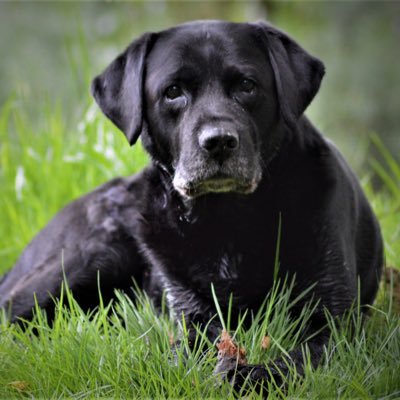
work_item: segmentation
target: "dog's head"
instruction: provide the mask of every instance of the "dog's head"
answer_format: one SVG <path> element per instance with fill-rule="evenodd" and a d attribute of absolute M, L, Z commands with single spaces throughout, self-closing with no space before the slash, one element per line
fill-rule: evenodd
<path fill-rule="evenodd" d="M 155 161 L 171 174 L 174 188 L 185 197 L 192 197 L 211 192 L 229 192 L 250 193 L 255 190 L 263 175 L 263 169 L 281 141 L 282 131 L 277 128 L 282 124 L 292 129 L 317 92 L 324 72 L 323 64 L 304 50 L 288 36 L 267 24 L 230 23 L 219 21 L 201 21 L 184 24 L 158 33 L 146 33 L 136 40 L 99 76 L 93 80 L 92 92 L 101 109 L 124 133 L 131 144 L 135 143 L 140 134 L 145 147 Z"/>

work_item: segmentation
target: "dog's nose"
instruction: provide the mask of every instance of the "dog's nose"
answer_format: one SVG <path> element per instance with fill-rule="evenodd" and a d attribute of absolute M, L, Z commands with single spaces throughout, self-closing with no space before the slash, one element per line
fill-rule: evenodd
<path fill-rule="evenodd" d="M 226 158 L 236 150 L 239 146 L 239 137 L 236 131 L 218 127 L 205 127 L 201 132 L 199 136 L 199 143 L 202 149 L 203 149 L 212 156 L 222 158 Z"/>

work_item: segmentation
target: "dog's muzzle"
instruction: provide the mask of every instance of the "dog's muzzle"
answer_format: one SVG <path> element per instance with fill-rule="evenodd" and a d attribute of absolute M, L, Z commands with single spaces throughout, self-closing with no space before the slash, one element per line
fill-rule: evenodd
<path fill-rule="evenodd" d="M 244 151 L 240 142 L 240 136 L 233 126 L 225 126 L 221 125 L 207 125 L 202 128 L 197 137 L 196 151 L 186 153 L 179 161 L 174 174 L 173 186 L 184 197 L 191 198 L 210 193 L 221 193 L 234 192 L 244 194 L 252 193 L 257 187 L 262 175 L 258 159 L 253 151 Z"/>

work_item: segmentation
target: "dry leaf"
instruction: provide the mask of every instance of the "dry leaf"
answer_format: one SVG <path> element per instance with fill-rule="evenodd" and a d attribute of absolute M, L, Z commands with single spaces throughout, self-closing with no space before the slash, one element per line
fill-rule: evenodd
<path fill-rule="evenodd" d="M 261 348 L 265 350 L 266 350 L 270 347 L 271 343 L 271 338 L 268 336 L 264 336 L 261 341 Z"/>
<path fill-rule="evenodd" d="M 218 351 L 219 349 L 218 355 L 218 359 L 225 357 L 226 358 L 235 358 L 238 364 L 244 365 L 247 363 L 246 356 L 245 348 L 241 348 L 234 343 L 229 333 L 223 330 L 221 335 L 221 339 L 217 345 Z"/>
<path fill-rule="evenodd" d="M 168 333 L 169 341 L 170 346 L 172 346 L 176 343 L 175 342 L 174 336 L 172 332 L 170 332 Z"/>
<path fill-rule="evenodd" d="M 13 381 L 7 384 L 7 385 L 11 387 L 19 392 L 24 392 L 28 390 L 29 388 L 29 383 L 25 381 Z"/>
<path fill-rule="evenodd" d="M 240 348 L 237 344 L 236 345 L 227 331 L 223 330 L 221 335 L 221 339 L 217 345 L 218 350 L 217 363 L 214 370 L 214 375 L 219 375 L 222 379 L 227 373 L 227 372 L 233 369 L 238 365 L 247 365 L 246 355 L 245 348 Z"/>
<path fill-rule="evenodd" d="M 391 294 L 392 298 L 392 304 L 393 308 L 396 312 L 400 313 L 400 270 L 394 267 L 386 267 L 384 271 L 384 275 L 383 277 L 384 283 L 386 287 L 386 291 Z M 390 292 L 391 290 L 392 288 L 392 292 Z"/>

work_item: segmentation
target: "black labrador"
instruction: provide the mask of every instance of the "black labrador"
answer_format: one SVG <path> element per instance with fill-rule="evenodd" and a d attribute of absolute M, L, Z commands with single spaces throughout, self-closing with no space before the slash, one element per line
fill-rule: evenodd
<path fill-rule="evenodd" d="M 314 284 L 312 296 L 320 301 L 310 325 L 314 332 L 324 326 L 324 309 L 339 317 L 353 305 L 359 289 L 362 304 L 372 304 L 377 292 L 383 261 L 380 229 L 356 178 L 336 148 L 318 132 L 303 113 L 318 91 L 325 67 L 284 33 L 265 23 L 234 23 L 218 21 L 199 21 L 181 25 L 156 33 L 146 33 L 136 40 L 93 81 L 92 92 L 102 111 L 123 131 L 132 146 L 140 135 L 143 145 L 151 157 L 150 165 L 135 176 L 113 180 L 67 206 L 34 238 L 0 286 L 0 305 L 8 310 L 12 319 L 31 318 L 35 294 L 39 305 L 50 313 L 53 306 L 52 296 L 58 296 L 64 274 L 76 298 L 84 308 L 94 307 L 98 301 L 98 272 L 104 300 L 112 297 L 115 289 L 129 290 L 133 278 L 157 304 L 165 291 L 168 306 L 179 319 L 183 312 L 188 323 L 205 324 L 215 313 L 211 287 L 212 283 L 223 311 L 227 311 L 230 295 L 233 300 L 233 313 L 259 308 L 273 284 L 278 227 L 281 223 L 279 276 L 296 275 L 295 295 Z M 242 375 L 258 380 L 287 370 L 287 361 L 301 372 L 304 361 L 301 350 L 295 350 L 285 359 L 276 360 L 274 366 L 242 367 Z M 324 331 L 308 342 L 313 364 L 317 365 L 329 335 Z M 215 339 L 219 328 L 215 322 L 209 326 L 209 336 Z"/>

